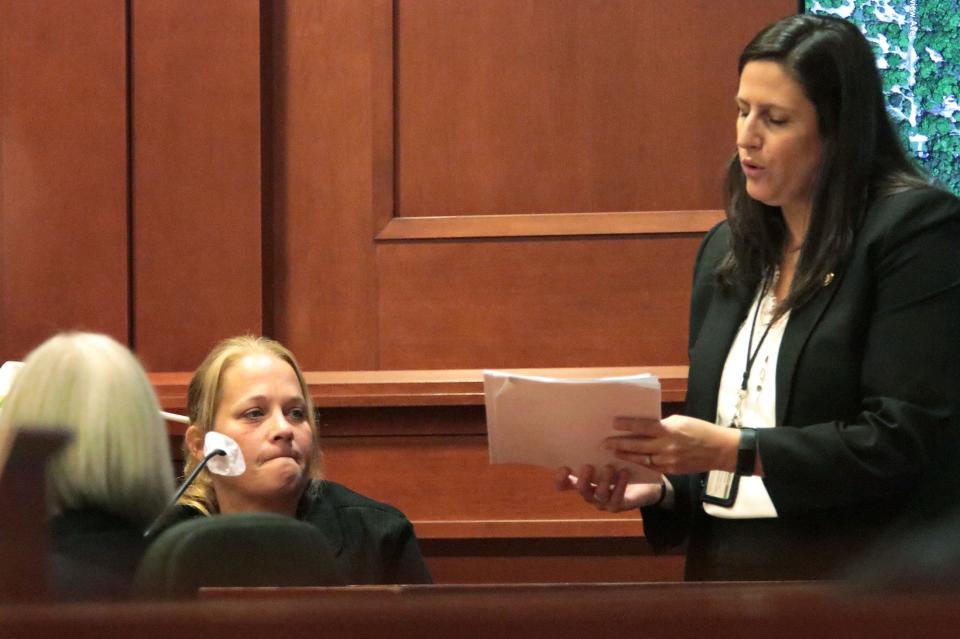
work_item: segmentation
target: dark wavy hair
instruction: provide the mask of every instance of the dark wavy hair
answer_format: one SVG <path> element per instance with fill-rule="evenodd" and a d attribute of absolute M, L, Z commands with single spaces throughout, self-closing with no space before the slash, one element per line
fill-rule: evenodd
<path fill-rule="evenodd" d="M 876 198 L 893 192 L 928 185 L 927 179 L 907 156 L 887 115 L 881 83 L 873 51 L 858 27 L 845 20 L 833 17 L 803 14 L 789 16 L 763 29 L 745 48 L 738 61 L 738 74 L 749 62 L 761 60 L 779 62 L 800 85 L 816 110 L 823 157 L 814 182 L 811 216 L 790 292 L 780 304 L 777 315 L 802 305 L 820 289 L 827 273 L 837 270 L 848 256 L 868 205 Z M 729 163 L 726 181 L 726 214 L 732 233 L 731 253 L 717 272 L 721 282 L 728 285 L 736 281 L 752 286 L 779 264 L 787 241 L 785 224 L 780 208 L 763 204 L 749 196 L 737 153 Z"/>

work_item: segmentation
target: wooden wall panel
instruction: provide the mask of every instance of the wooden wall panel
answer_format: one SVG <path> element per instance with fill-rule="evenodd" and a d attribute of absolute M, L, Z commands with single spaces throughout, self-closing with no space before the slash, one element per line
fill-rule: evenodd
<path fill-rule="evenodd" d="M 260 10 L 257 1 L 197 2 L 193 0 L 135 1 L 132 6 L 131 37 L 133 68 L 133 214 L 135 347 L 152 370 L 193 370 L 214 342 L 232 334 L 261 331 L 262 303 L 260 117 Z"/>
<path fill-rule="evenodd" d="M 491 0 L 483 1 L 420 0 L 397 3 L 397 215 L 436 215 L 696 209 L 721 207 L 721 174 L 735 149 L 733 96 L 736 89 L 736 60 L 739 52 L 760 26 L 796 11 L 796 0 L 736 0 L 651 2 L 634 0 Z"/>
<path fill-rule="evenodd" d="M 552 470 L 522 465 L 489 465 L 486 436 L 343 437 L 325 438 L 321 443 L 325 453 L 325 471 L 327 476 L 373 498 L 395 505 L 418 524 L 418 535 L 431 539 L 463 537 L 462 531 L 472 526 L 476 537 L 496 538 L 525 537 L 577 537 L 610 536 L 615 532 L 623 536 L 642 536 L 642 523 L 636 512 L 613 514 L 598 511 L 583 502 L 578 495 L 555 491 Z M 429 477 L 437 478 L 435 482 L 423 482 Z M 416 469 L 408 468 L 414 458 Z"/>
<path fill-rule="evenodd" d="M 374 1 L 358 3 L 306 0 L 277 4 L 271 14 L 273 122 L 272 172 L 274 233 L 272 314 L 264 320 L 313 370 L 646 364 L 684 364 L 689 273 L 699 236 L 719 214 L 721 173 L 732 147 L 736 57 L 746 40 L 767 22 L 797 10 L 794 0 L 648 3 L 637 1 Z M 549 217 L 544 224 L 530 224 L 533 214 L 571 212 L 578 218 Z M 518 216 L 504 226 L 475 215 Z M 424 228 L 401 228 L 396 220 L 422 219 Z M 470 222 L 458 226 L 443 215 Z"/>
<path fill-rule="evenodd" d="M 275 335 L 294 350 L 305 368 L 326 370 L 377 369 L 377 278 L 373 236 L 392 214 L 392 3 L 387 0 L 344 2 L 336 0 L 304 0 L 276 3 L 272 12 L 274 129 L 273 166 L 275 256 L 273 266 L 272 314 L 269 318 Z"/>
<path fill-rule="evenodd" d="M 456 544 L 448 553 L 442 545 L 432 541 L 421 542 L 421 549 L 435 584 L 580 583 L 623 583 L 678 582 L 683 580 L 684 559 L 683 554 L 653 555 L 644 539 L 600 539 L 594 543 L 556 544 L 549 540 L 535 540 L 528 544 L 509 540 L 505 543 L 494 540 L 478 540 L 477 547 L 481 550 L 471 553 L 467 544 Z"/>
<path fill-rule="evenodd" d="M 793 0 L 644 1 L 398 0 L 263 2 L 0 0 L 0 178 L 0 358 L 16 358 L 54 331 L 74 327 L 106 331 L 134 346 L 152 370 L 191 370 L 213 342 L 231 333 L 266 331 L 289 344 L 310 370 L 488 366 L 489 360 L 524 366 L 556 364 L 680 363 L 688 270 L 673 270 L 717 213 L 716 181 L 726 152 L 735 52 L 760 25 L 796 9 Z M 545 319 L 525 317 L 529 308 L 550 315 L 577 344 L 562 344 L 557 332 L 530 340 Z M 656 256 L 671 256 L 667 278 L 648 279 L 649 265 Z M 664 342 L 640 338 L 624 351 L 623 338 L 669 326 Z M 486 249 L 503 258 L 513 275 L 494 270 L 480 256 Z M 651 323 L 633 311 L 654 299 L 660 316 Z M 569 330 L 573 325 L 602 327 L 606 340 Z M 569 236 L 574 254 L 558 252 L 555 236 Z M 556 263 L 565 264 L 566 285 L 551 277 Z M 495 300 L 492 286 L 524 295 Z M 629 274 L 636 290 L 627 292 L 619 271 Z M 494 225 L 475 213 L 505 219 Z"/>
<path fill-rule="evenodd" d="M 0 5 L 0 360 L 21 359 L 28 351 L 56 331 L 76 328 L 106 332 L 122 342 L 127 342 L 128 280 L 127 237 L 127 152 L 125 3 L 121 0 L 1 0 Z"/>
<path fill-rule="evenodd" d="M 699 241 L 696 236 L 658 236 L 643 238 L 544 238 L 502 242 L 492 241 L 381 244 L 379 251 L 381 279 L 381 364 L 383 368 L 536 367 L 686 364 L 687 312 L 692 265 Z"/>

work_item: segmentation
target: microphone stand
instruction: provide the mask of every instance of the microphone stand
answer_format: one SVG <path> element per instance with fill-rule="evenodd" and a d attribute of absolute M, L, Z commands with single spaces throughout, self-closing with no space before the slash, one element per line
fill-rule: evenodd
<path fill-rule="evenodd" d="M 148 528 L 143 533 L 143 538 L 149 538 L 154 535 L 157 529 L 165 522 L 168 517 L 170 512 L 185 491 L 195 479 L 199 473 L 214 456 L 226 456 L 227 452 L 222 449 L 215 449 L 206 455 L 185 480 L 177 490 L 174 496 Z"/>

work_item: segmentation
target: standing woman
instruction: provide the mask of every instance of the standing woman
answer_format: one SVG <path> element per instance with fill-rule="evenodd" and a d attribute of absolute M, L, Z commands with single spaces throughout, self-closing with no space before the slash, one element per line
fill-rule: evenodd
<path fill-rule="evenodd" d="M 203 470 L 181 499 L 178 514 L 180 520 L 223 513 L 270 512 L 293 517 L 316 526 L 327 539 L 340 571 L 348 584 L 399 583 L 427 583 L 431 581 L 410 522 L 398 509 L 358 494 L 337 483 L 323 479 L 315 413 L 301 369 L 289 349 L 270 339 L 245 336 L 225 339 L 212 350 L 194 374 L 188 389 L 188 411 L 191 424 L 185 434 L 185 474 L 189 474 L 202 459 L 205 433 L 216 431 L 237 441 L 247 469 L 240 476 L 226 477 Z"/>
<path fill-rule="evenodd" d="M 871 48 L 856 26 L 838 18 L 796 14 L 762 30 L 740 55 L 736 123 L 738 152 L 729 165 L 725 221 L 707 233 L 697 257 L 692 292 L 689 345 L 690 365 L 686 412 L 660 421 L 624 417 L 614 425 L 625 434 L 606 441 L 620 458 L 664 473 L 663 485 L 626 486 L 625 473 L 584 467 L 579 482 L 560 469 L 558 488 L 574 488 L 598 509 L 616 511 L 641 506 L 647 536 L 657 550 L 688 543 L 685 578 L 694 580 L 831 578 L 895 522 L 933 518 L 958 503 L 960 490 L 960 202 L 950 193 L 930 186 L 904 153 L 886 114 L 880 80 Z"/>

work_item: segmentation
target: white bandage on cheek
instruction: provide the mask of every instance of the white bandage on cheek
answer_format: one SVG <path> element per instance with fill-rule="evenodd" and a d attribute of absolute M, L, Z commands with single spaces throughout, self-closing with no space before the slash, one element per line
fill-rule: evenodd
<path fill-rule="evenodd" d="M 207 467 L 212 473 L 224 476 L 239 476 L 245 472 L 245 461 L 238 445 L 233 439 L 219 432 L 212 431 L 205 434 L 204 445 L 204 456 L 208 455 L 218 449 L 222 450 L 227 454 L 215 456 L 208 462 Z"/>

